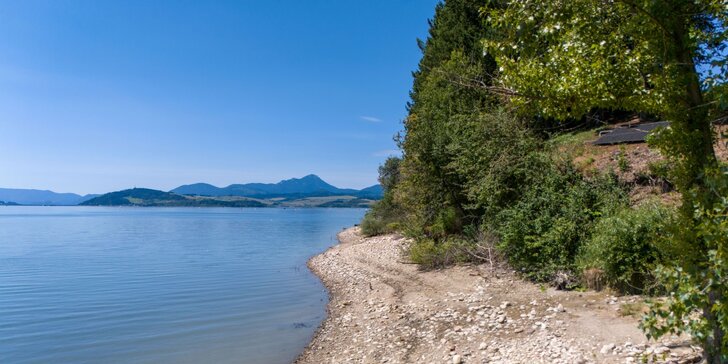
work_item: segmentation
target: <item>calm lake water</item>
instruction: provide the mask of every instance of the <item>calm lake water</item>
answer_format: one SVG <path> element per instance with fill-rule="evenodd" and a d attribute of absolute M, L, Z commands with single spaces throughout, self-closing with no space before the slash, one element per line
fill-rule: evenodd
<path fill-rule="evenodd" d="M 358 223 L 366 210 L 359 209 L 117 208 L 92 207 L 0 207 L 0 363 L 289 363 L 302 351 L 325 316 L 326 294 L 321 282 L 305 267 L 307 259 L 336 243 L 335 236 L 342 228 Z"/>

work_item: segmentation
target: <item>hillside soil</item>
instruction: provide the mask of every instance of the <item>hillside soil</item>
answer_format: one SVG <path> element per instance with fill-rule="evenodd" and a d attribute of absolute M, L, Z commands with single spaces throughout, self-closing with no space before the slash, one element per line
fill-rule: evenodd
<path fill-rule="evenodd" d="M 364 238 L 356 227 L 339 233 L 340 244 L 311 259 L 308 265 L 324 282 L 330 292 L 329 315 L 304 353 L 298 358 L 297 363 L 605 363 L 654 363 L 659 362 L 686 363 L 699 361 L 699 350 L 683 338 L 673 337 L 661 342 L 648 341 L 637 327 L 638 316 L 644 307 L 639 297 L 615 297 L 603 292 L 570 292 L 558 291 L 523 281 L 509 271 L 493 270 L 485 266 L 460 266 L 434 271 L 420 271 L 416 265 L 408 263 L 403 256 L 408 240 L 396 235 Z"/>
<path fill-rule="evenodd" d="M 557 156 L 568 159 L 587 177 L 613 172 L 622 182 L 630 185 L 630 199 L 633 206 L 639 205 L 644 202 L 657 199 L 669 205 L 678 205 L 681 199 L 680 194 L 673 190 L 671 186 L 658 178 L 651 176 L 650 165 L 664 161 L 664 157 L 655 149 L 651 148 L 645 143 L 637 143 L 601 146 L 591 144 L 599 137 L 595 131 L 591 130 L 572 134 L 568 134 L 558 137 L 556 141 L 557 151 Z M 717 125 L 714 130 L 716 139 L 714 149 L 717 159 L 724 163 L 728 163 L 728 125 Z"/>

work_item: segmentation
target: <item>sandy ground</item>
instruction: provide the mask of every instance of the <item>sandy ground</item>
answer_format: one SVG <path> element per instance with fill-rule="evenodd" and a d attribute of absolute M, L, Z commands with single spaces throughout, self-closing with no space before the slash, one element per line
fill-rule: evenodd
<path fill-rule="evenodd" d="M 680 338 L 673 337 L 669 341 L 649 342 L 637 327 L 637 318 L 623 315 L 627 306 L 640 306 L 636 297 L 614 297 L 604 293 L 592 292 L 585 293 L 557 291 L 522 281 L 509 272 L 493 272 L 482 266 L 460 266 L 437 271 L 421 272 L 416 265 L 407 263 L 401 253 L 409 241 L 395 235 L 363 238 L 356 227 L 339 233 L 340 244 L 311 259 L 309 266 L 324 282 L 330 292 L 329 315 L 304 353 L 298 358 L 297 363 L 609 363 L 698 362 L 696 349 Z"/>

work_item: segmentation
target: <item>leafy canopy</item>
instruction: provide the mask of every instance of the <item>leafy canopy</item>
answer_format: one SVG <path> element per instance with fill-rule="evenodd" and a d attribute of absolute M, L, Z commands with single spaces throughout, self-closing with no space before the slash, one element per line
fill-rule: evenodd
<path fill-rule="evenodd" d="M 685 67 L 692 67 L 693 60 L 702 70 L 706 84 L 713 85 L 726 82 L 726 2 L 721 0 L 675 1 L 630 0 L 616 1 L 574 0 L 541 1 L 537 0 L 519 0 L 506 2 L 482 10 L 491 30 L 483 43 L 487 52 L 494 56 L 499 66 L 499 82 L 514 93 L 512 100 L 518 106 L 548 117 L 562 118 L 582 116 L 592 108 L 621 109 L 648 112 L 673 119 L 685 106 L 686 81 Z"/>

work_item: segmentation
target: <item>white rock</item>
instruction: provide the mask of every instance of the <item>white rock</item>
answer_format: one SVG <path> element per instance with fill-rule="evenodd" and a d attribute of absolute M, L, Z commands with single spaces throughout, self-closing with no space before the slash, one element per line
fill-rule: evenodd
<path fill-rule="evenodd" d="M 452 358 L 452 363 L 455 364 L 461 364 L 462 362 L 462 357 L 459 355 L 454 355 Z"/>
<path fill-rule="evenodd" d="M 615 344 L 612 343 L 604 345 L 600 351 L 601 354 L 606 354 L 613 350 L 615 348 Z"/>

